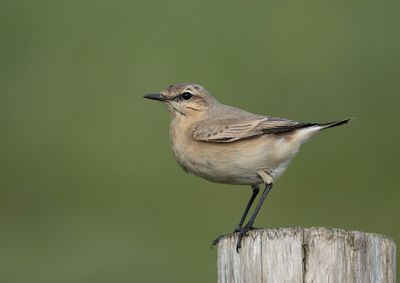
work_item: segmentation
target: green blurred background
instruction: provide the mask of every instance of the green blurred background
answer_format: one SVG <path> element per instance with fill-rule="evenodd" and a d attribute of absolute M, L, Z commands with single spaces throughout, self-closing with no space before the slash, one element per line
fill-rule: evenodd
<path fill-rule="evenodd" d="M 209 183 L 194 176 L 185 174 L 175 162 L 169 148 L 168 133 L 169 115 L 163 105 L 142 99 L 143 94 L 158 91 L 172 83 L 195 82 L 203 85 L 222 102 L 255 112 L 305 121 L 326 121 L 355 116 L 353 124 L 325 132 L 304 146 L 284 176 L 277 181 L 256 222 L 256 226 L 269 227 L 296 226 L 326 226 L 382 233 L 400 241 L 398 168 L 399 148 L 399 81 L 400 51 L 398 1 L 191 1 L 2 1 L 0 5 L 0 187 L 0 282 L 216 282 L 216 250 L 209 250 L 209 243 L 217 235 L 231 231 L 237 223 L 250 193 L 250 188 Z"/>

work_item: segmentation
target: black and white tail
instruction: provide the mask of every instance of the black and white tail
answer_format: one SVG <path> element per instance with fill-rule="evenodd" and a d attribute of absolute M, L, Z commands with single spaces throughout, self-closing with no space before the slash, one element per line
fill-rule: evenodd
<path fill-rule="evenodd" d="M 348 118 L 348 119 L 341 120 L 325 123 L 309 123 L 304 127 L 296 131 L 296 134 L 300 143 L 306 142 L 308 140 L 317 133 L 322 130 L 346 124 L 352 120 L 352 118 Z"/>

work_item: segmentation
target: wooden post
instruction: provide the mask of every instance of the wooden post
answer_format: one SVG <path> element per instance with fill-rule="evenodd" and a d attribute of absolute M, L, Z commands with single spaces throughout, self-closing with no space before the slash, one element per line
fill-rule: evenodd
<path fill-rule="evenodd" d="M 259 282 L 268 283 L 309 282 L 322 283 L 327 282 L 340 283 L 345 282 L 376 283 L 380 282 L 395 283 L 396 279 L 396 246 L 393 240 L 383 235 L 353 231 L 347 231 L 339 229 L 317 228 L 281 228 L 277 229 L 258 229 L 249 232 L 248 236 L 244 237 L 239 255 L 236 251 L 237 235 L 231 235 L 221 239 L 218 245 L 218 283 L 255 283 Z"/>

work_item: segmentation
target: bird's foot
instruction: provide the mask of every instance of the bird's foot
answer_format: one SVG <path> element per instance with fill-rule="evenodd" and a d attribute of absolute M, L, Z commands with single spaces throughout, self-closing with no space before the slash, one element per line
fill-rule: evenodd
<path fill-rule="evenodd" d="M 243 228 L 242 227 L 238 225 L 238 226 L 235 227 L 234 232 L 234 233 L 239 232 L 241 232 L 239 231 Z"/>
<path fill-rule="evenodd" d="M 251 230 L 260 229 L 260 228 L 253 227 L 252 225 L 244 225 L 246 226 L 240 228 L 238 229 L 240 230 L 236 231 L 236 228 L 234 232 L 238 232 L 238 239 L 237 243 L 236 248 L 237 253 L 239 253 L 239 250 L 241 247 L 242 238 L 246 235 L 247 232 Z"/>
<path fill-rule="evenodd" d="M 246 225 L 243 227 L 237 226 L 234 230 L 234 232 L 232 233 L 221 235 L 219 236 L 211 242 L 211 249 L 218 244 L 221 239 L 227 236 L 230 236 L 234 234 L 235 233 L 240 233 L 238 234 L 237 253 L 241 247 L 241 241 L 242 239 L 248 231 L 252 230 L 261 229 L 253 226 L 247 225 Z"/>
<path fill-rule="evenodd" d="M 218 237 L 211 242 L 211 249 L 218 244 L 221 239 L 227 236 L 229 236 L 233 234 L 234 233 L 229 233 L 231 234 L 226 234 L 218 236 Z"/>
<path fill-rule="evenodd" d="M 234 233 L 239 232 L 244 228 L 240 226 L 237 226 L 234 231 Z M 251 226 L 247 229 L 250 230 L 256 230 L 261 229 L 263 228 Z"/>

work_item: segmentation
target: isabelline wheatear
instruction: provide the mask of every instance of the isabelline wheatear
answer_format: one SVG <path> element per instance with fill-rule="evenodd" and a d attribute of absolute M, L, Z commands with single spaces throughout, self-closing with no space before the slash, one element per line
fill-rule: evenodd
<path fill-rule="evenodd" d="M 289 163 L 299 150 L 300 146 L 321 130 L 349 123 L 350 119 L 324 123 L 309 123 L 293 121 L 287 119 L 254 114 L 243 110 L 222 104 L 215 99 L 205 88 L 196 84 L 176 84 L 168 87 L 159 93 L 145 95 L 146 98 L 164 102 L 167 106 L 171 115 L 171 121 L 169 133 L 171 146 L 176 160 L 182 167 L 186 171 L 213 182 L 242 185 L 250 185 L 252 189 L 252 194 L 241 218 L 234 231 L 238 233 L 237 252 L 240 248 L 243 236 L 250 230 L 261 207 L 274 182 L 286 169 Z M 247 215 L 259 191 L 259 187 L 261 183 L 265 183 L 265 188 L 247 224 L 243 225 Z M 212 243 L 217 244 L 219 238 Z"/>

